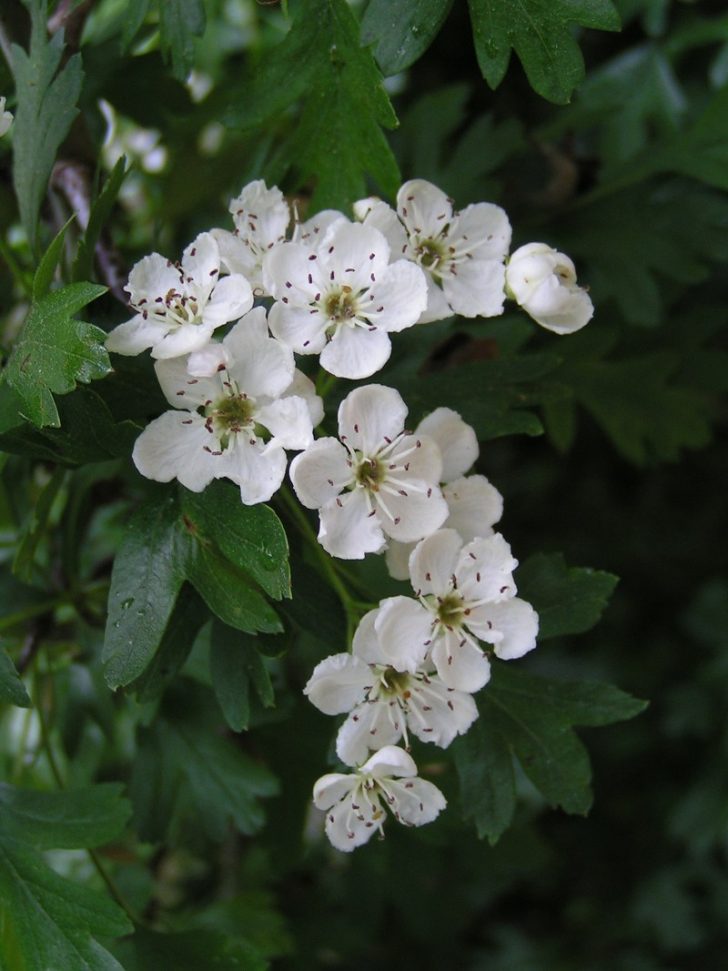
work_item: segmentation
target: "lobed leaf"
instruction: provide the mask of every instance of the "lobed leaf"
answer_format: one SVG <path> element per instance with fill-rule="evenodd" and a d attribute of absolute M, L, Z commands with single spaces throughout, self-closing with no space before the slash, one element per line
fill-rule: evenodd
<path fill-rule="evenodd" d="M 395 75 L 409 67 L 422 56 L 437 35 L 452 6 L 453 0 L 370 0 L 361 22 L 361 35 L 364 45 L 374 45 L 373 51 L 377 61 L 385 76 Z"/>

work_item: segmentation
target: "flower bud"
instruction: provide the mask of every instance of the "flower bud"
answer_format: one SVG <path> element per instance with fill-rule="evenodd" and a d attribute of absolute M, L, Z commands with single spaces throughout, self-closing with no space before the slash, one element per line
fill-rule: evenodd
<path fill-rule="evenodd" d="M 509 295 L 541 326 L 558 334 L 572 333 L 586 325 L 593 315 L 593 305 L 587 291 L 577 285 L 574 265 L 570 258 L 544 243 L 533 242 L 522 246 L 513 253 L 506 268 L 506 285 Z"/>

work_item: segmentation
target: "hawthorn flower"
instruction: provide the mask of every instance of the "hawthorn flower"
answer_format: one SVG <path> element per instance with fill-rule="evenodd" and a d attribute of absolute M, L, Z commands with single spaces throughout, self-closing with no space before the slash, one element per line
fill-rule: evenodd
<path fill-rule="evenodd" d="M 484 475 L 464 475 L 479 456 L 479 447 L 473 427 L 464 422 L 459 413 L 441 406 L 425 417 L 417 427 L 416 434 L 427 434 L 438 445 L 443 459 L 442 482 L 441 489 L 448 506 L 448 516 L 442 526 L 455 529 L 466 542 L 479 537 L 487 537 L 493 534 L 492 526 L 502 517 L 504 499 Z M 409 557 L 416 544 L 390 541 L 386 553 L 386 561 L 389 572 L 395 579 L 409 579 Z"/>
<path fill-rule="evenodd" d="M 299 500 L 307 508 L 318 509 L 320 517 L 319 542 L 330 555 L 346 559 L 361 559 L 366 553 L 383 551 L 387 537 L 407 542 L 422 538 L 435 531 L 447 517 L 447 507 L 438 485 L 441 477 L 442 461 L 438 447 L 427 435 L 411 435 L 403 429 L 408 408 L 396 390 L 375 384 L 355 389 L 341 403 L 338 414 L 339 440 L 329 437 L 318 439 L 291 463 L 290 477 Z"/>
<path fill-rule="evenodd" d="M 417 767 L 410 755 L 398 747 L 387 745 L 377 752 L 352 774 L 332 773 L 323 776 L 314 784 L 313 797 L 315 806 L 326 813 L 325 831 L 330 842 L 337 849 L 348 852 L 367 842 L 375 832 L 382 833 L 386 815 L 382 800 L 399 822 L 409 826 L 421 826 L 434 820 L 446 805 L 445 797 L 434 784 L 417 777 Z"/>
<path fill-rule="evenodd" d="M 267 295 L 262 278 L 262 264 L 267 253 L 285 240 L 291 217 L 290 209 L 280 189 L 274 185 L 269 190 L 263 180 L 256 180 L 246 185 L 238 196 L 230 201 L 229 208 L 235 227 L 234 233 L 219 228 L 211 231 L 219 246 L 223 266 L 228 272 L 241 274 L 248 279 L 257 295 Z"/>
<path fill-rule="evenodd" d="M 263 283 L 276 300 L 270 312 L 269 323 L 272 333 L 299 354 L 320 354 L 320 366 L 336 376 L 356 379 L 370 376 L 384 365 L 391 353 L 390 332 L 400 331 L 416 323 L 427 302 L 425 274 L 405 259 L 390 264 L 390 246 L 377 229 L 333 218 L 324 234 L 301 242 L 292 242 L 273 248 L 264 261 Z"/>
<path fill-rule="evenodd" d="M 6 98 L 4 97 L 0 97 L 0 137 L 7 133 L 11 126 L 14 120 L 13 115 L 10 111 L 5 110 Z"/>
<path fill-rule="evenodd" d="M 536 242 L 522 246 L 513 253 L 506 268 L 506 284 L 510 295 L 542 327 L 561 335 L 575 332 L 585 326 L 593 315 L 593 304 L 586 290 L 577 285 L 575 267 L 570 258 L 545 244 Z"/>
<path fill-rule="evenodd" d="M 396 666 L 419 649 L 423 658 L 429 656 L 439 676 L 446 685 L 460 691 L 476 692 L 490 679 L 490 664 L 478 641 L 492 645 L 495 656 L 506 660 L 520 657 L 535 647 L 539 620 L 531 605 L 515 596 L 516 590 L 512 575 L 517 564 L 506 541 L 497 532 L 486 538 L 477 538 L 466 544 L 454 529 L 441 529 L 418 544 L 410 558 L 410 576 L 418 601 L 403 597 L 392 598 L 381 605 L 378 629 L 381 644 L 391 663 Z"/>
<path fill-rule="evenodd" d="M 393 251 L 418 264 L 426 272 L 428 280 L 428 306 L 420 318 L 421 323 L 437 320 L 456 314 L 467 317 L 500 315 L 503 311 L 505 270 L 504 265 L 511 239 L 511 227 L 505 211 L 492 203 L 471 204 L 461 211 L 454 211 L 452 200 L 432 183 L 417 178 L 405 183 L 398 192 L 396 212 L 380 200 L 373 198 L 359 200 L 354 206 L 355 215 L 366 226 L 376 227 L 385 235 Z"/>
<path fill-rule="evenodd" d="M 363 617 L 354 635 L 351 654 L 344 653 L 328 657 L 317 665 L 304 690 L 310 701 L 326 715 L 350 713 L 338 732 L 336 745 L 338 757 L 348 765 L 360 765 L 372 750 L 395 744 L 403 737 L 408 745 L 410 732 L 421 740 L 446 748 L 458 734 L 464 733 L 478 716 L 477 708 L 470 694 L 447 687 L 433 670 L 433 665 L 424 663 L 414 643 L 410 644 L 406 664 L 397 667 L 390 662 L 381 646 L 377 627 L 378 607 Z"/>
<path fill-rule="evenodd" d="M 126 355 L 135 355 L 148 348 L 157 360 L 180 357 L 200 349 L 208 343 L 215 329 L 242 316 L 252 307 L 253 297 L 250 285 L 243 275 L 235 274 L 220 278 L 221 259 L 218 245 L 211 233 L 202 233 L 185 250 L 180 264 L 173 263 L 157 253 L 146 256 L 132 268 L 126 288 L 130 295 L 130 305 L 137 313 L 131 320 L 116 327 L 107 335 L 106 346 L 110 351 Z"/>
<path fill-rule="evenodd" d="M 281 485 L 286 466 L 285 449 L 303 449 L 312 442 L 312 425 L 322 414 L 321 401 L 309 392 L 310 382 L 295 371 L 292 351 L 268 335 L 264 308 L 255 308 L 225 337 L 219 350 L 217 370 L 205 376 L 216 356 L 212 353 L 197 357 L 197 376 L 190 374 L 183 359 L 157 361 L 155 367 L 164 395 L 174 408 L 150 423 L 134 444 L 133 459 L 142 475 L 163 483 L 175 478 L 192 491 L 201 492 L 213 478 L 227 477 L 239 485 L 243 504 L 250 505 L 268 500 Z"/>

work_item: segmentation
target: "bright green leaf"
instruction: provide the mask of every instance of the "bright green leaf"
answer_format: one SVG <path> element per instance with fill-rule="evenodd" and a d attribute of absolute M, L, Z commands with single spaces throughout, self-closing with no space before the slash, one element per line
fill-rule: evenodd
<path fill-rule="evenodd" d="M 539 614 L 539 639 L 585 632 L 597 623 L 618 581 L 617 577 L 611 574 L 586 568 L 568 568 L 561 553 L 549 554 L 538 554 L 529 558 L 519 569 L 517 574 L 519 595 L 532 604 Z"/>
<path fill-rule="evenodd" d="M 33 277 L 32 300 L 36 303 L 50 290 L 63 247 L 67 229 L 75 217 L 71 217 L 61 228 L 44 254 Z"/>
<path fill-rule="evenodd" d="M 194 38 L 203 35 L 205 27 L 205 8 L 202 0 L 159 0 L 161 46 L 166 58 L 171 61 L 173 75 L 180 81 L 185 81 L 194 65 L 195 44 Z"/>
<path fill-rule="evenodd" d="M 451 8 L 453 0 L 370 0 L 362 20 L 361 31 L 362 40 L 365 45 L 373 44 L 375 57 L 385 76 L 390 76 L 401 72 L 417 61 L 430 45 L 439 31 Z"/>
<path fill-rule="evenodd" d="M 573 90 L 584 76 L 584 63 L 573 33 L 574 25 L 610 31 L 619 30 L 620 22 L 618 14 L 610 0 L 469 0 L 475 45 L 479 65 L 483 75 L 491 88 L 496 88 L 505 76 L 512 49 L 516 51 L 531 85 L 537 93 L 551 101 L 561 104 L 567 103 Z"/>
<path fill-rule="evenodd" d="M 78 112 L 76 105 L 80 92 L 83 75 L 80 55 L 74 54 L 59 71 L 64 48 L 63 31 L 58 32 L 49 40 L 46 27 L 47 15 L 47 0 L 30 0 L 32 27 L 29 54 L 15 44 L 12 48 L 18 106 L 14 127 L 13 146 L 14 157 L 13 176 L 21 217 L 32 249 L 36 250 L 38 242 L 38 215 L 56 154 Z"/>
<path fill-rule="evenodd" d="M 95 326 L 73 319 L 77 312 L 105 292 L 106 288 L 95 284 L 76 283 L 50 293 L 32 305 L 4 372 L 4 379 L 22 400 L 23 416 L 39 427 L 61 424 L 52 393 L 65 394 L 73 390 L 77 381 L 86 383 L 104 376 L 112 369 L 104 345 L 105 333 Z"/>

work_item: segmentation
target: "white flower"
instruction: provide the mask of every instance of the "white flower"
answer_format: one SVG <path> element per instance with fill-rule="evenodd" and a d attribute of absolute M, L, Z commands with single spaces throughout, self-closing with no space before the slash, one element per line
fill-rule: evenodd
<path fill-rule="evenodd" d="M 180 264 L 175 264 L 156 253 L 145 257 L 132 268 L 126 288 L 130 295 L 130 304 L 137 313 L 135 317 L 112 330 L 106 339 L 106 348 L 117 353 L 133 356 L 150 347 L 152 356 L 159 359 L 176 358 L 199 350 L 207 344 L 216 328 L 239 318 L 252 307 L 253 297 L 249 283 L 243 276 L 235 275 L 220 278 L 220 252 L 211 233 L 202 233 L 185 250 Z"/>
<path fill-rule="evenodd" d="M 2 137 L 10 128 L 13 122 L 13 114 L 9 111 L 5 111 L 6 97 L 0 97 L 0 137 Z"/>
<path fill-rule="evenodd" d="M 530 243 L 519 248 L 511 256 L 506 269 L 506 283 L 509 292 L 520 306 L 541 326 L 558 334 L 568 334 L 576 331 L 587 325 L 593 314 L 593 305 L 587 291 L 577 285 L 575 267 L 570 258 L 544 243 Z"/>
<path fill-rule="evenodd" d="M 438 788 L 430 782 L 417 778 L 417 767 L 410 755 L 401 749 L 390 745 L 379 750 L 355 772 L 350 774 L 334 773 L 325 775 L 314 784 L 313 799 L 316 807 L 326 812 L 325 831 L 332 845 L 341 851 L 348 852 L 367 842 L 375 831 L 382 833 L 386 814 L 381 802 L 382 799 L 398 821 L 408 826 L 419 826 L 433 821 L 446 806 L 446 800 Z"/>
<path fill-rule="evenodd" d="M 498 532 L 487 538 L 478 538 L 466 544 L 454 529 L 441 529 L 418 544 L 410 558 L 410 576 L 419 602 L 401 596 L 381 603 L 378 631 L 383 651 L 389 655 L 392 664 L 402 663 L 402 645 L 409 644 L 408 650 L 428 652 L 439 675 L 447 686 L 463 691 L 476 692 L 490 679 L 490 664 L 477 641 L 483 641 L 491 645 L 496 656 L 502 659 L 517 658 L 534 648 L 539 619 L 530 604 L 515 597 L 516 588 L 511 574 L 517 565 L 504 538 Z"/>
<path fill-rule="evenodd" d="M 263 180 L 256 180 L 246 185 L 238 196 L 230 201 L 229 210 L 232 215 L 235 228 L 233 233 L 220 229 L 211 230 L 219 246 L 223 268 L 230 272 L 244 275 L 250 282 L 257 295 L 269 295 L 262 281 L 262 264 L 267 253 L 276 246 L 284 242 L 291 217 L 290 209 L 280 189 L 274 186 L 268 189 Z"/>
<path fill-rule="evenodd" d="M 441 407 L 434 410 L 417 426 L 416 434 L 427 434 L 437 443 L 443 458 L 442 493 L 448 505 L 449 514 L 442 526 L 456 529 L 464 541 L 492 535 L 492 527 L 502 516 L 503 500 L 497 489 L 482 475 L 464 475 L 478 457 L 479 451 L 476 434 L 470 425 L 464 422 L 458 413 L 448 408 Z M 386 562 L 390 574 L 397 579 L 409 579 L 409 557 L 415 545 L 390 541 L 386 553 Z"/>
<path fill-rule="evenodd" d="M 492 203 L 475 203 L 458 212 L 453 210 L 452 200 L 430 182 L 419 179 L 406 182 L 398 192 L 396 213 L 382 201 L 373 198 L 361 200 L 354 205 L 355 216 L 364 223 L 380 229 L 389 241 L 392 251 L 418 263 L 428 275 L 428 301 L 426 310 L 420 318 L 421 323 L 437 320 L 456 314 L 467 317 L 500 315 L 504 301 L 504 262 L 510 244 L 511 228 L 505 211 Z"/>
<path fill-rule="evenodd" d="M 363 617 L 354 635 L 351 654 L 344 653 L 328 657 L 317 665 L 304 690 L 310 701 L 325 714 L 334 715 L 349 712 L 348 717 L 338 732 L 336 745 L 339 758 L 348 765 L 360 765 L 370 752 L 400 741 L 403 736 L 409 746 L 409 732 L 424 742 L 431 742 L 445 749 L 457 734 L 464 734 L 478 715 L 477 708 L 470 694 L 447 687 L 433 670 L 432 663 L 424 663 L 419 648 L 412 642 L 405 663 L 398 666 L 391 663 L 381 646 L 377 626 L 379 609 L 374 609 Z"/>
<path fill-rule="evenodd" d="M 304 242 L 292 242 L 274 248 L 265 259 L 263 270 L 264 284 L 276 301 L 270 312 L 269 324 L 273 334 L 299 354 L 320 354 L 320 366 L 336 376 L 356 379 L 370 376 L 384 365 L 391 353 L 389 333 L 405 329 L 416 322 L 425 306 L 427 298 L 425 277 L 417 267 L 404 259 L 389 264 L 390 248 L 383 236 L 375 229 L 333 218 L 323 235 Z"/>
<path fill-rule="evenodd" d="M 437 485 L 441 478 L 442 460 L 438 448 L 428 436 L 412 435 L 404 430 L 407 408 L 397 390 L 378 385 L 369 385 L 353 390 L 341 403 L 338 414 L 339 440 L 330 437 L 319 439 L 291 463 L 290 475 L 296 494 L 305 507 L 320 510 L 319 542 L 330 555 L 346 559 L 361 559 L 366 553 L 382 551 L 387 537 L 410 542 L 428 535 L 439 527 L 447 515 L 447 506 Z"/>
<path fill-rule="evenodd" d="M 190 375 L 184 359 L 160 361 L 154 367 L 166 398 L 175 408 L 152 422 L 134 443 L 133 459 L 142 475 L 163 483 L 175 478 L 192 491 L 201 492 L 213 478 L 227 477 L 240 486 L 242 502 L 250 505 L 268 500 L 281 485 L 286 466 L 285 449 L 302 449 L 312 442 L 312 422 L 320 420 L 322 405 L 312 392 L 309 380 L 295 372 L 292 351 L 268 335 L 264 308 L 256 308 L 231 330 L 220 346 L 219 369 L 207 376 L 202 374 L 217 357 L 213 352 L 198 357 L 198 376 Z"/>

